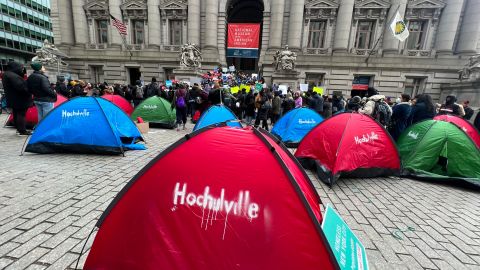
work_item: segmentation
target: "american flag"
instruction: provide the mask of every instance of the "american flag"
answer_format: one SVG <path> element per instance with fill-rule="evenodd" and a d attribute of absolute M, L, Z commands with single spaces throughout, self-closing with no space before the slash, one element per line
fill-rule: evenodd
<path fill-rule="evenodd" d="M 112 25 L 117 28 L 118 31 L 120 35 L 127 36 L 127 26 L 119 20 L 114 17 L 111 14 L 110 16 L 112 20 Z"/>

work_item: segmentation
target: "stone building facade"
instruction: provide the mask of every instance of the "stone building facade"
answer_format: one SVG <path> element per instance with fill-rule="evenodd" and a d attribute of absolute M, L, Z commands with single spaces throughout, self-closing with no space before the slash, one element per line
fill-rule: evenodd
<path fill-rule="evenodd" d="M 242 9 L 256 18 L 243 17 L 247 23 L 250 19 L 262 22 L 260 57 L 254 64 L 255 69 L 269 81 L 274 74 L 273 57 L 276 51 L 287 45 L 298 54 L 297 60 L 298 82 L 323 85 L 329 93 L 340 91 L 349 96 L 355 81 L 374 86 L 389 97 L 406 92 L 411 94 L 430 93 L 435 99 L 439 98 L 442 85 L 458 81 L 458 71 L 464 67 L 469 56 L 480 53 L 480 0 L 474 0 L 51 0 L 53 29 L 56 46 L 70 56 L 69 63 L 74 75 L 86 80 L 128 83 L 140 76 L 147 82 L 153 76 L 161 80 L 171 77 L 172 71 L 179 66 L 179 52 L 181 44 L 191 42 L 200 45 L 203 55 L 202 67 L 207 70 L 219 65 L 225 66 L 230 63 L 226 56 L 227 25 Z M 411 36 L 404 42 L 399 42 L 390 32 L 390 22 L 398 10 L 404 17 Z M 110 21 L 111 15 L 122 20 L 128 27 L 126 46 Z"/>

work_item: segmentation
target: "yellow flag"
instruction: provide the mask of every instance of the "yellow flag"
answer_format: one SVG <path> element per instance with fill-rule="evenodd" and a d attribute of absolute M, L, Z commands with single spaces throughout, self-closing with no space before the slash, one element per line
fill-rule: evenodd
<path fill-rule="evenodd" d="M 323 95 L 324 91 L 324 88 L 322 87 L 313 87 L 313 91 L 319 94 L 319 95 Z"/>
<path fill-rule="evenodd" d="M 231 87 L 230 90 L 232 94 L 235 94 L 239 92 L 239 87 L 237 86 L 233 87 Z"/>

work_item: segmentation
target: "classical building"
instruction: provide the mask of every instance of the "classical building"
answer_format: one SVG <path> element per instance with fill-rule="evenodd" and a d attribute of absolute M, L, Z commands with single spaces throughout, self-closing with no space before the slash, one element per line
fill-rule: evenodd
<path fill-rule="evenodd" d="M 3 70 L 8 62 L 13 60 L 26 64 L 35 54 L 36 49 L 42 47 L 44 40 L 53 41 L 52 25 L 50 19 L 50 0 L 0 0 L 0 58 L 1 70 Z"/>
<path fill-rule="evenodd" d="M 257 71 L 270 81 L 275 72 L 273 64 L 275 53 L 286 45 L 297 54 L 298 82 L 325 86 L 328 92 L 340 91 L 349 96 L 352 89 L 360 89 L 366 85 L 374 86 L 388 96 L 396 96 L 400 93 L 429 93 L 438 99 L 442 85 L 458 81 L 460 71 L 470 56 L 480 52 L 479 0 L 142 0 L 51 0 L 53 28 L 56 46 L 70 56 L 69 63 L 73 74 L 84 80 L 129 83 L 139 78 L 148 82 L 153 75 L 161 80 L 172 77 L 172 71 L 179 66 L 179 51 L 182 44 L 189 42 L 198 44 L 203 54 L 202 68 L 207 70 L 219 65 L 234 65 L 239 69 Z M 238 59 L 226 57 L 227 23 L 261 23 L 260 52 L 258 59 Z M 390 30 L 390 24 L 397 11 L 404 16 L 410 36 L 404 43 L 394 38 Z M 123 21 L 128 27 L 128 35 L 124 41 L 112 25 L 110 15 Z"/>

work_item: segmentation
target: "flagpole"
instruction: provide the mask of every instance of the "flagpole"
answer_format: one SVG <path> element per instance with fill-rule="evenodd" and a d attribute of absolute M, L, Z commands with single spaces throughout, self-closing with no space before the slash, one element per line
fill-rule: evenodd
<path fill-rule="evenodd" d="M 368 62 L 371 56 L 375 50 L 377 46 L 378 45 L 380 40 L 383 39 L 385 32 L 385 31 L 388 27 L 388 25 L 393 18 L 394 18 L 398 11 L 400 7 L 400 4 L 398 4 L 396 9 L 394 13 L 393 12 L 393 17 L 387 18 L 384 29 L 383 30 L 380 36 L 376 41 L 373 48 L 368 52 L 368 55 L 366 59 L 365 58 L 365 62 L 368 68 Z"/>

